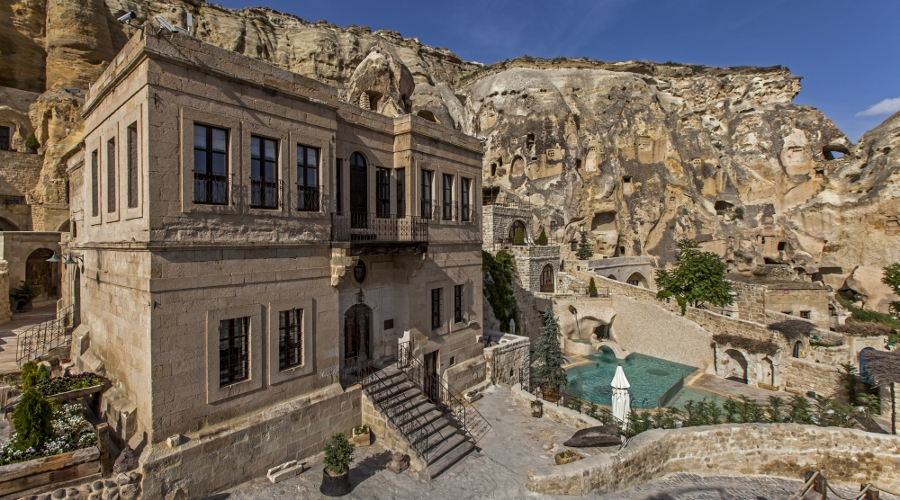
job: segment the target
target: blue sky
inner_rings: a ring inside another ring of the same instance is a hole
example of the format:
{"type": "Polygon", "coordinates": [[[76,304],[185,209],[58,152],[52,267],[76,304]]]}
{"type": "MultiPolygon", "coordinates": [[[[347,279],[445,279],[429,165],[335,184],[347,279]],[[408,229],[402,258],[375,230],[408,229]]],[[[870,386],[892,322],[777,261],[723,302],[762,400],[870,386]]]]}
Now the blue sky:
{"type": "Polygon", "coordinates": [[[722,66],[755,65],[783,65],[803,78],[803,89],[794,103],[811,105],[822,110],[855,143],[865,131],[877,126],[900,107],[900,0],[866,0],[848,1],[826,0],[585,0],[523,0],[395,1],[327,0],[311,1],[271,0],[217,0],[231,9],[261,4],[312,21],[323,19],[342,27],[353,24],[398,31],[405,37],[418,37],[424,44],[448,48],[463,58],[487,64],[526,54],[537,57],[587,57],[608,61],[636,59],[722,66]]]}

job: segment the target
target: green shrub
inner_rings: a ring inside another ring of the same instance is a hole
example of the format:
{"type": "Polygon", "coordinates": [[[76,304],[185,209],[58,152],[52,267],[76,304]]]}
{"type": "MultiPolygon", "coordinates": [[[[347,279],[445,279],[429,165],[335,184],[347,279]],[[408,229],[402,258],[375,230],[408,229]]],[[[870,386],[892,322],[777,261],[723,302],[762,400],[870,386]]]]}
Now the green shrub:
{"type": "Polygon", "coordinates": [[[55,437],[52,425],[53,412],[52,405],[37,392],[30,388],[24,391],[21,401],[17,405],[14,411],[13,422],[16,434],[16,447],[21,450],[29,448],[36,449],[55,437]]]}
{"type": "Polygon", "coordinates": [[[32,388],[38,381],[38,366],[36,362],[32,360],[28,360],[22,367],[21,370],[22,388],[24,392],[32,388]]]}
{"type": "Polygon", "coordinates": [[[580,232],[580,241],[576,253],[576,258],[580,260],[586,260],[590,259],[593,255],[593,249],[587,238],[587,231],[582,228],[580,232]]]}
{"type": "Polygon", "coordinates": [[[501,332],[507,329],[511,319],[518,323],[518,311],[513,288],[513,264],[511,256],[506,252],[501,250],[494,256],[487,252],[483,251],[483,285],[484,295],[491,307],[495,316],[500,323],[501,332]]]}
{"type": "Polygon", "coordinates": [[[811,406],[806,398],[801,395],[797,394],[793,395],[789,404],[788,416],[788,420],[793,423],[802,424],[812,424],[811,406]]]}
{"type": "Polygon", "coordinates": [[[40,148],[40,144],[33,133],[30,133],[25,142],[25,147],[27,148],[36,149],[40,148]]]}
{"type": "Polygon", "coordinates": [[[570,397],[568,400],[566,405],[568,408],[580,413],[583,405],[583,401],[576,397],[570,397]]]}
{"type": "Polygon", "coordinates": [[[588,292],[589,296],[594,297],[598,296],[598,291],[596,285],[595,279],[591,276],[588,287],[588,292]]]}
{"type": "Polygon", "coordinates": [[[29,302],[40,295],[40,289],[34,286],[31,280],[26,279],[21,281],[20,287],[13,289],[10,294],[16,302],[29,302]]]}
{"type": "Polygon", "coordinates": [[[856,388],[857,384],[857,371],[855,366],[850,363],[842,363],[841,365],[842,371],[839,384],[844,390],[847,397],[848,403],[852,405],[856,404],[857,396],[857,392],[856,388]]]}
{"type": "Polygon", "coordinates": [[[348,472],[355,447],[343,434],[339,433],[332,436],[330,441],[324,448],[325,455],[323,461],[326,472],[333,476],[338,476],[348,472]]]}
{"type": "Polygon", "coordinates": [[[515,234],[514,232],[513,245],[515,245],[520,246],[525,244],[525,240],[524,233],[521,229],[516,229],[515,234]]]}
{"type": "Polygon", "coordinates": [[[536,241],[537,245],[546,246],[548,243],[548,238],[543,228],[542,228],[541,232],[537,240],[536,241]]]}

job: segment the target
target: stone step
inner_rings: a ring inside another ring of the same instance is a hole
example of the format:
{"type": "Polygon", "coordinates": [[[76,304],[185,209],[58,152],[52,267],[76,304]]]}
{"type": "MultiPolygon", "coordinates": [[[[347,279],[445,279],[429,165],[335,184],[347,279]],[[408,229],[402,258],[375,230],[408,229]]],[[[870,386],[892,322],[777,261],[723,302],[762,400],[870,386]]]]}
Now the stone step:
{"type": "Polygon", "coordinates": [[[418,425],[419,433],[413,444],[418,450],[425,442],[430,444],[425,450],[426,455],[435,450],[441,444],[452,438],[459,431],[452,425],[448,419],[442,417],[429,424],[418,425]]]}
{"type": "Polygon", "coordinates": [[[404,428],[408,432],[414,432],[426,425],[431,425],[436,428],[435,423],[438,419],[444,418],[441,412],[433,408],[424,407],[420,408],[421,414],[413,419],[404,420],[400,422],[402,425],[406,426],[410,420],[415,420],[415,424],[404,428]]]}
{"type": "Polygon", "coordinates": [[[430,460],[428,465],[423,473],[431,480],[447,470],[466,456],[475,448],[474,444],[457,433],[459,440],[455,440],[452,445],[448,443],[448,449],[439,457],[435,460],[430,460]]]}
{"type": "Polygon", "coordinates": [[[376,402],[382,402],[391,398],[397,397],[404,393],[414,390],[417,390],[415,386],[410,382],[405,380],[393,385],[380,387],[376,390],[367,392],[372,399],[376,402]]]}
{"type": "Polygon", "coordinates": [[[400,393],[393,397],[383,399],[378,401],[379,406],[380,406],[386,410],[399,406],[406,408],[410,408],[422,405],[424,403],[428,400],[422,396],[420,392],[416,390],[407,390],[400,393]]]}

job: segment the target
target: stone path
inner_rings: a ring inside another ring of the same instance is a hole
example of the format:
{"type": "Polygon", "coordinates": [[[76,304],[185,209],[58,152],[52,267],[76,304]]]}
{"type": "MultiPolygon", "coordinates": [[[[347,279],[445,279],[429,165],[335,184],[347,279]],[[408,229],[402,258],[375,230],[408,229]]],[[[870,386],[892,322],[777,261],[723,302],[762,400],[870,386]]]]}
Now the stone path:
{"type": "Polygon", "coordinates": [[[791,398],[793,394],[782,391],[770,391],[754,386],[749,385],[708,374],[703,374],[691,382],[688,386],[697,388],[712,392],[724,396],[731,396],[739,399],[742,395],[762,404],[767,402],[769,396],[776,395],[786,400],[791,398]]]}
{"type": "Polygon", "coordinates": [[[35,303],[32,311],[14,314],[10,322],[0,325],[0,376],[18,372],[19,368],[16,362],[17,335],[28,328],[54,317],[56,313],[56,301],[52,300],[41,303],[35,303]]]}
{"type": "MultiPolygon", "coordinates": [[[[416,500],[449,499],[516,499],[539,498],[565,500],[593,499],[614,500],[714,500],[723,499],[786,500],[803,486],[800,480],[761,476],[724,477],[689,474],[673,474],[650,481],[637,487],[601,497],[548,496],[529,491],[524,487],[528,469],[552,464],[553,455],[575,430],[545,418],[533,419],[528,408],[513,404],[508,388],[488,387],[483,398],[474,404],[493,427],[480,444],[481,448],[429,483],[408,471],[398,475],[386,469],[391,453],[377,443],[356,451],[350,475],[353,489],[344,499],[412,499],[416,500]]],[[[322,476],[321,454],[308,464],[311,468],[300,475],[275,485],[263,478],[239,485],[204,500],[269,500],[324,499],[318,490],[322,476]]],[[[581,449],[584,454],[605,453],[600,449],[581,449]]],[[[848,497],[853,489],[845,487],[837,490],[848,497]]],[[[882,499],[899,500],[882,494],[882,499]]]]}

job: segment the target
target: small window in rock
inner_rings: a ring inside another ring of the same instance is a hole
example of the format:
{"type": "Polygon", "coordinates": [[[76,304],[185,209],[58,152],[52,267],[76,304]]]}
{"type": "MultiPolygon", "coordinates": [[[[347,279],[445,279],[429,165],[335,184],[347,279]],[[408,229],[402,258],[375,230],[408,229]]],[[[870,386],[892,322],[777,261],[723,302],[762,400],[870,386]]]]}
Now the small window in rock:
{"type": "Polygon", "coordinates": [[[624,176],[623,179],[623,183],[628,184],[630,184],[632,181],[632,177],[630,176],[624,176]]]}
{"type": "Polygon", "coordinates": [[[811,311],[800,311],[800,317],[803,319],[811,319],[811,311]]]}
{"type": "Polygon", "coordinates": [[[785,251],[787,247],[787,243],[785,242],[779,242],[777,247],[778,251],[785,251]]]}
{"type": "Polygon", "coordinates": [[[556,222],[551,220],[550,223],[549,228],[550,226],[550,231],[555,231],[557,227],[556,224],[556,222]]]}
{"type": "Polygon", "coordinates": [[[532,133],[526,135],[526,148],[533,148],[535,144],[535,135],[532,133]]]}
{"type": "Polygon", "coordinates": [[[492,163],[490,167],[490,175],[492,176],[496,176],[497,165],[496,163],[492,163]]]}
{"type": "Polygon", "coordinates": [[[791,311],[781,311],[783,315],[784,314],[790,316],[794,313],[791,311]]]}
{"type": "Polygon", "coordinates": [[[620,246],[619,248],[619,252],[620,256],[624,256],[625,254],[625,246],[620,246]]]}

